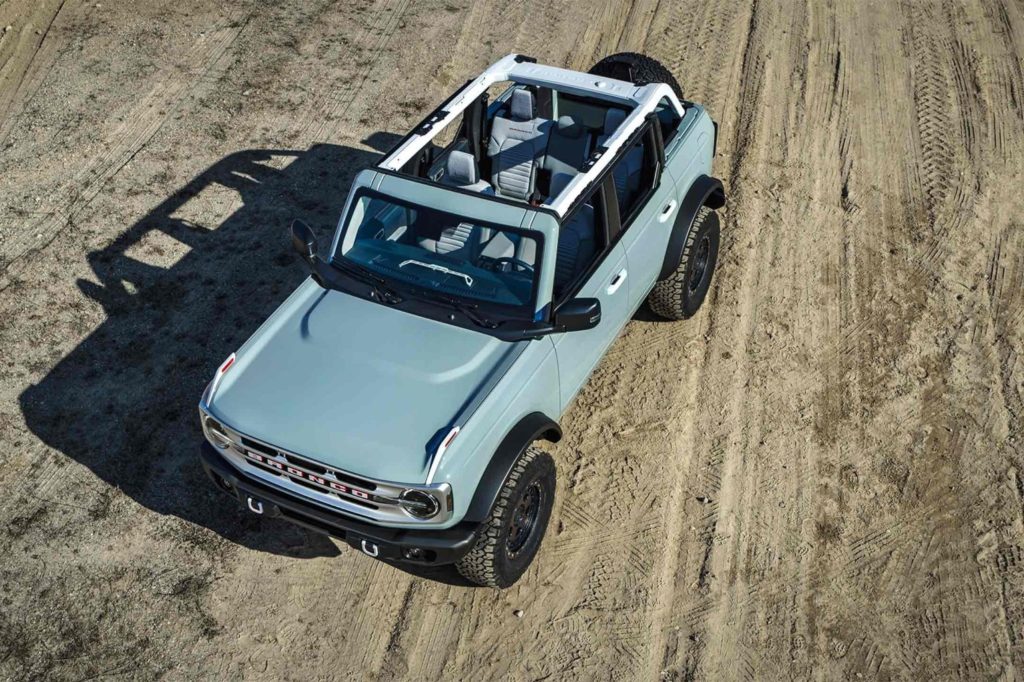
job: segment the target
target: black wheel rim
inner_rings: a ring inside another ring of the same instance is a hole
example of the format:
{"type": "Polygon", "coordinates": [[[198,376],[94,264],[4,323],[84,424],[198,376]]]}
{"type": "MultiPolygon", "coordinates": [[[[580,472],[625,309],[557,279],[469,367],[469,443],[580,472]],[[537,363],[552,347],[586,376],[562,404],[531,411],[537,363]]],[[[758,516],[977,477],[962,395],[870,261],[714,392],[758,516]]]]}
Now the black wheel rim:
{"type": "Polygon", "coordinates": [[[710,239],[706,235],[701,241],[695,256],[694,265],[690,275],[689,290],[692,292],[696,291],[702,283],[707,268],[710,249],[710,239]]]}
{"type": "Polygon", "coordinates": [[[506,546],[509,556],[514,557],[526,544],[535,529],[541,506],[543,491],[538,481],[534,482],[526,489],[513,509],[506,546]]]}

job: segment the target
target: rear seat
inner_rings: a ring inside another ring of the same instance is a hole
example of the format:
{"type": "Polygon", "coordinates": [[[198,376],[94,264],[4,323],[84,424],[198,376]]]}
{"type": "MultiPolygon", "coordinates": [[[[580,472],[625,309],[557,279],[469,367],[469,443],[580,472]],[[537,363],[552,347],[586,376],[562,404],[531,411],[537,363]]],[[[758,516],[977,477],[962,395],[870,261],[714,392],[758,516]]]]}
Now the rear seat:
{"type": "MultiPolygon", "coordinates": [[[[634,195],[639,188],[643,167],[643,149],[642,144],[638,143],[624,155],[612,171],[616,187],[619,206],[624,207],[629,206],[634,195]]],[[[604,129],[603,134],[598,137],[596,142],[598,146],[605,145],[610,136],[616,131],[626,118],[626,112],[619,109],[611,108],[605,113],[604,129]]]]}
{"type": "Polygon", "coordinates": [[[533,92],[521,88],[513,91],[511,96],[508,117],[502,114],[496,115],[492,122],[491,135],[488,146],[488,153],[491,163],[491,181],[497,195],[529,201],[536,187],[536,172],[540,159],[544,156],[553,121],[536,117],[533,92]]]}
{"type": "MultiPolygon", "coordinates": [[[[557,175],[567,175],[570,179],[578,173],[585,162],[589,152],[589,136],[585,128],[570,116],[565,115],[559,118],[551,133],[542,167],[551,172],[552,186],[549,194],[553,199],[556,195],[553,178],[557,175]]],[[[565,186],[561,185],[559,191],[565,186]]]]}

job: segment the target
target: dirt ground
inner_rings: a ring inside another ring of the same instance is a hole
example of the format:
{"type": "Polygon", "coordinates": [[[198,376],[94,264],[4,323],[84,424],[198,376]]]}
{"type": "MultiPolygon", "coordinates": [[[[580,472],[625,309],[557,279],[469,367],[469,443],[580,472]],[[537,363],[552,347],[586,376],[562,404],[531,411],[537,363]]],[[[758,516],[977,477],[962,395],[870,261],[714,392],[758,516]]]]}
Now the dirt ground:
{"type": "Polygon", "coordinates": [[[305,1],[0,0],[0,678],[443,679],[1019,679],[1024,672],[1024,141],[1024,3],[1014,0],[948,2],[711,0],[622,4],[563,0],[487,3],[452,0],[305,1]],[[468,587],[449,570],[413,575],[281,522],[250,520],[204,478],[198,463],[197,399],[217,364],[246,338],[305,275],[285,238],[291,218],[301,217],[328,234],[352,178],[465,79],[510,50],[582,70],[620,49],[647,52],[672,67],[689,99],[704,103],[721,126],[716,167],[729,192],[719,270],[703,312],[686,323],[662,323],[638,314],[563,421],[567,438],[551,449],[559,468],[558,502],[545,544],[523,581],[505,592],[468,587]]]}

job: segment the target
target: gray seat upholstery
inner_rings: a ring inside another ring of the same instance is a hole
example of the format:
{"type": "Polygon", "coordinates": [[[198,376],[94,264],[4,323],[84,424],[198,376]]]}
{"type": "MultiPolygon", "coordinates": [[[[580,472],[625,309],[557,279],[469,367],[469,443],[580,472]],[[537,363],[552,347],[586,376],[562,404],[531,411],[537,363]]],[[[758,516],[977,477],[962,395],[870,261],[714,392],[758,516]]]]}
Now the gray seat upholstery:
{"type": "MultiPolygon", "coordinates": [[[[613,170],[613,177],[615,182],[620,210],[625,210],[630,207],[640,186],[642,176],[644,155],[642,143],[638,143],[619,160],[613,170]]],[[[597,145],[604,145],[608,139],[618,128],[626,118],[626,112],[613,108],[606,111],[603,134],[597,138],[597,145]]]]}
{"type": "Polygon", "coordinates": [[[416,242],[420,247],[437,254],[448,254],[468,259],[473,257],[475,244],[479,241],[476,237],[479,227],[469,223],[460,223],[455,226],[440,229],[437,233],[429,234],[421,234],[417,236],[416,242]]]}
{"type": "Polygon", "coordinates": [[[534,95],[527,89],[515,89],[510,97],[509,117],[499,114],[494,117],[488,147],[488,155],[491,161],[491,181],[497,195],[526,200],[534,193],[537,166],[545,151],[552,121],[535,117],[534,95]]]}
{"type": "Polygon", "coordinates": [[[603,130],[602,134],[598,139],[598,144],[603,144],[622,124],[625,120],[626,116],[626,112],[620,109],[614,108],[609,108],[605,113],[603,130]]]}
{"type": "Polygon", "coordinates": [[[493,231],[487,230],[485,236],[483,247],[481,251],[481,256],[492,259],[505,258],[514,258],[531,265],[536,263],[536,241],[528,238],[521,238],[514,233],[499,231],[493,231]]]}
{"type": "MultiPolygon", "coordinates": [[[[443,228],[437,233],[417,236],[416,243],[421,247],[429,251],[440,254],[448,254],[471,259],[479,242],[480,227],[468,223],[461,223],[455,226],[443,228]]],[[[487,182],[480,179],[477,163],[471,154],[457,150],[449,153],[446,161],[445,172],[441,179],[442,184],[463,188],[487,194],[493,194],[493,190],[487,182]]]]}
{"type": "MultiPolygon", "coordinates": [[[[562,116],[558,120],[551,133],[542,167],[550,171],[552,179],[557,175],[567,175],[571,177],[579,173],[589,153],[589,138],[583,125],[578,123],[570,116],[562,116]]],[[[553,198],[557,196],[553,181],[549,197],[553,198]]]]}
{"type": "Polygon", "coordinates": [[[445,172],[441,179],[442,184],[479,192],[486,194],[494,194],[493,190],[490,184],[480,178],[478,164],[472,155],[466,152],[456,150],[450,152],[446,160],[445,172]]]}

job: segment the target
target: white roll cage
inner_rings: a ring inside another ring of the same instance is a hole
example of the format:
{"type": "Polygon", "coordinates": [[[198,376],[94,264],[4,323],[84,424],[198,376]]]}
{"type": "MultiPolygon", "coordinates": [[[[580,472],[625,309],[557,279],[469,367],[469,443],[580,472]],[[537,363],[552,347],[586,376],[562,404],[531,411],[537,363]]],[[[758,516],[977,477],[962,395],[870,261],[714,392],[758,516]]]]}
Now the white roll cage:
{"type": "Polygon", "coordinates": [[[602,99],[631,106],[633,110],[605,143],[607,150],[585,171],[581,170],[551,204],[541,204],[563,217],[579,196],[611,162],[619,148],[643,125],[647,117],[663,99],[667,99],[680,117],[685,116],[685,110],[675,93],[666,83],[655,83],[639,86],[632,83],[535,63],[517,54],[508,54],[464,86],[428,120],[429,126],[419,126],[426,129],[421,133],[415,132],[402,141],[377,167],[397,172],[425,148],[428,143],[446,126],[460,116],[469,105],[496,83],[511,81],[516,84],[546,87],[565,93],[602,99]]]}

